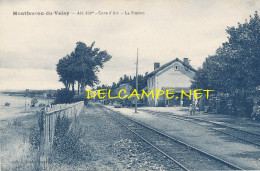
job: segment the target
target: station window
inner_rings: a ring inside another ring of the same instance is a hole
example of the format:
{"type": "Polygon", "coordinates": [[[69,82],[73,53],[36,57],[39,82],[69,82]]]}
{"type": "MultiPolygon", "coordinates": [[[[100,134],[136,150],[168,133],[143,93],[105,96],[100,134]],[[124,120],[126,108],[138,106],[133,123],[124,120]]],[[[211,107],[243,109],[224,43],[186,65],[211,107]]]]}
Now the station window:
{"type": "Polygon", "coordinates": [[[175,70],[178,70],[178,66],[175,66],[175,70]]]}

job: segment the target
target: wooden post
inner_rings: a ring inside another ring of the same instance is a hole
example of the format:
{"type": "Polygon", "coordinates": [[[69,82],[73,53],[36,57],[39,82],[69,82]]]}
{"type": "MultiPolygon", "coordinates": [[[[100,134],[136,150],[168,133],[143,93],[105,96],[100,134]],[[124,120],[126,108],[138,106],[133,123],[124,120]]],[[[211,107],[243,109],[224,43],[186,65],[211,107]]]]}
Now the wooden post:
{"type": "MultiPolygon", "coordinates": [[[[137,56],[136,69],[136,89],[138,95],[138,47],[137,50],[137,56]]],[[[137,113],[137,103],[138,99],[136,99],[135,104],[135,113],[137,113]]]]}

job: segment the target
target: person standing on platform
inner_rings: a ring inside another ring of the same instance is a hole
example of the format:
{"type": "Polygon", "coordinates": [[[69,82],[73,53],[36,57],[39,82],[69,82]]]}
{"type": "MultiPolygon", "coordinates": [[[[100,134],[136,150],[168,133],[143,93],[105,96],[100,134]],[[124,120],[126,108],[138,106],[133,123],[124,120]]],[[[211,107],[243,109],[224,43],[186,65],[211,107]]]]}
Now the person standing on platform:
{"type": "Polygon", "coordinates": [[[189,112],[190,110],[190,115],[194,115],[196,110],[196,106],[194,104],[190,104],[190,107],[189,112]]]}

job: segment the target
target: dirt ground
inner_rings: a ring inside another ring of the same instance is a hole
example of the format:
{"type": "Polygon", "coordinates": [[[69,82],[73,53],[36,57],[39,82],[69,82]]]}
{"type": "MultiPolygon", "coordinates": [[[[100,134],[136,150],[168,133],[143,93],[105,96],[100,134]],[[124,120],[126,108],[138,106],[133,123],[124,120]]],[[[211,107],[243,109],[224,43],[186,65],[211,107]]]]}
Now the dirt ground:
{"type": "MultiPolygon", "coordinates": [[[[88,107],[84,107],[79,117],[80,122],[78,126],[82,128],[84,135],[80,141],[88,148],[89,156],[90,156],[87,160],[73,164],[59,163],[57,162],[49,163],[49,170],[56,170],[117,170],[178,170],[178,167],[173,163],[167,159],[160,153],[154,150],[131,133],[129,132],[116,121],[109,116],[111,113],[97,106],[89,105],[88,107]]],[[[1,170],[35,170],[37,154],[38,150],[33,150],[29,142],[30,129],[33,129],[38,122],[37,114],[30,114],[30,115],[17,118],[13,118],[2,120],[0,120],[0,140],[1,152],[0,156],[1,160],[1,170]]]]}
{"type": "Polygon", "coordinates": [[[82,140],[88,147],[91,154],[91,158],[87,161],[76,166],[72,165],[66,165],[52,164],[51,168],[55,170],[123,170],[170,170],[175,167],[174,171],[179,169],[174,164],[166,159],[159,153],[150,148],[147,144],[143,142],[131,133],[130,133],[116,121],[112,119],[109,115],[112,114],[108,112],[108,111],[93,105],[84,108],[82,113],[80,117],[80,125],[86,133],[82,140]]]}

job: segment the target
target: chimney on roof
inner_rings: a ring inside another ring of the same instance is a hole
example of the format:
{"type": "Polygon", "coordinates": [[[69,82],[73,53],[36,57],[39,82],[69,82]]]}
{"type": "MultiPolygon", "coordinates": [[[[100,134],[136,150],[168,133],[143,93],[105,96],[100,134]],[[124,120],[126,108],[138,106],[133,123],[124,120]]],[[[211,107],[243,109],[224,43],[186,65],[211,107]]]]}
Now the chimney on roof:
{"type": "Polygon", "coordinates": [[[154,64],[154,70],[155,70],[160,67],[160,63],[156,62],[154,64]]]}
{"type": "Polygon", "coordinates": [[[188,58],[183,58],[183,60],[184,64],[189,65],[190,65],[189,60],[188,58]]]}

